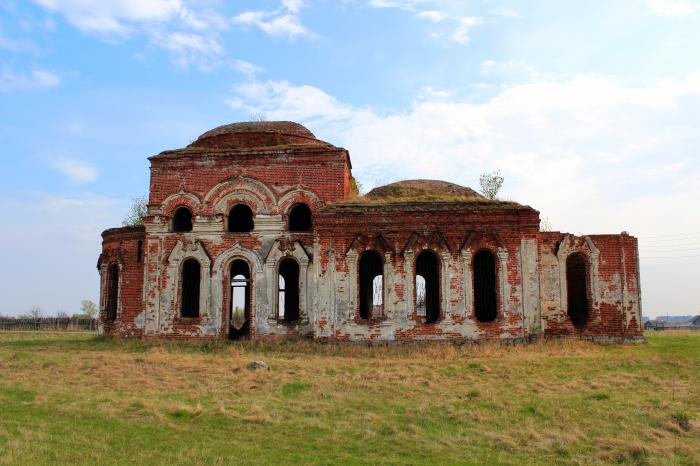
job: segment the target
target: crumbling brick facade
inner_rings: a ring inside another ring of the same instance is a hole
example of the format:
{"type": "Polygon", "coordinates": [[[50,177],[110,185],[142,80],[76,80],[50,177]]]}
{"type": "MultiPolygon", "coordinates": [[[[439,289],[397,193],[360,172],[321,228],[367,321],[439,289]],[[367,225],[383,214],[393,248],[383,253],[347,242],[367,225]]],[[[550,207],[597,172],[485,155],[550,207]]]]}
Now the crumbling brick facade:
{"type": "Polygon", "coordinates": [[[101,275],[100,330],[104,335],[253,339],[305,337],[326,341],[453,339],[478,340],[487,339],[528,340],[536,337],[569,335],[610,341],[641,340],[642,330],[637,240],[629,234],[576,236],[558,232],[540,232],[539,212],[528,206],[485,199],[468,188],[438,181],[418,180],[395,183],[360,196],[355,192],[348,151],[316,139],[305,127],[288,121],[230,124],[205,133],[188,147],[151,156],[150,198],[145,226],[111,229],[103,232],[103,251],[97,266],[101,275]]]}

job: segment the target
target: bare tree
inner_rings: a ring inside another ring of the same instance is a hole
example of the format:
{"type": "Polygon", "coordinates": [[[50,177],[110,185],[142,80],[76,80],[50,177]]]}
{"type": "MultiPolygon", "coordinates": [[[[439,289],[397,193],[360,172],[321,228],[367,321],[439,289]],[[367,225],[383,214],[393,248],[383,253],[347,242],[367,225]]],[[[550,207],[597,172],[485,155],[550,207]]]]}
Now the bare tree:
{"type": "Polygon", "coordinates": [[[144,219],[148,213],[148,198],[145,196],[143,196],[132,199],[132,204],[126,218],[122,222],[122,226],[139,226],[144,224],[144,219]]]}
{"type": "Polygon", "coordinates": [[[66,311],[60,310],[56,312],[56,317],[60,319],[69,319],[70,317],[66,311]]]}
{"type": "Polygon", "coordinates": [[[253,122],[264,122],[268,121],[267,115],[263,112],[256,112],[249,114],[249,120],[253,122]]]}
{"type": "Polygon", "coordinates": [[[482,194],[489,199],[495,199],[499,191],[503,184],[504,180],[500,170],[500,169],[490,173],[481,173],[479,180],[482,194]]]}
{"type": "Polygon", "coordinates": [[[549,232],[554,231],[553,227],[548,217],[543,217],[545,218],[541,219],[540,226],[540,231],[545,232],[549,232]]]}
{"type": "Polygon", "coordinates": [[[81,313],[91,319],[94,319],[97,315],[97,307],[96,303],[95,303],[90,300],[82,300],[81,303],[81,313]]]}
{"type": "Polygon", "coordinates": [[[43,317],[43,311],[40,307],[36,306],[34,306],[28,311],[27,316],[30,318],[35,319],[39,319],[43,317]]]}

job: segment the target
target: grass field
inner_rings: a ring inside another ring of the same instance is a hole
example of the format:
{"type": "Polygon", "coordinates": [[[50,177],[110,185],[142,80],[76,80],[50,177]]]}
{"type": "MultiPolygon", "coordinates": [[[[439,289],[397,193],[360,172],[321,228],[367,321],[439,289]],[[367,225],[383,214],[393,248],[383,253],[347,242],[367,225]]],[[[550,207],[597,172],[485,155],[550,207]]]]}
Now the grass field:
{"type": "Polygon", "coordinates": [[[194,343],[101,339],[87,333],[0,333],[0,464],[279,464],[283,463],[462,464],[700,464],[700,334],[652,334],[643,346],[602,346],[580,341],[560,341],[523,346],[426,344],[380,347],[319,345],[307,342],[279,344],[225,343],[194,343]],[[267,361],[271,370],[250,370],[247,365],[258,358],[267,361]]]}

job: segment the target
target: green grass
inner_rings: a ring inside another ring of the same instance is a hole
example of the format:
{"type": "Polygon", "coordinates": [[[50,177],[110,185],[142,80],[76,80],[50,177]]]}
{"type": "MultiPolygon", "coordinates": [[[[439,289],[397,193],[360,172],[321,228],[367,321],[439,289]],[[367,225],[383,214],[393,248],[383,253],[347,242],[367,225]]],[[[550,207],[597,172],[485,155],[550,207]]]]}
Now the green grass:
{"type": "Polygon", "coordinates": [[[336,464],[700,464],[700,334],[648,334],[648,343],[636,346],[601,346],[579,341],[555,341],[524,346],[424,344],[368,347],[291,342],[275,344],[150,341],[102,339],[86,334],[0,332],[0,464],[279,464],[283,463],[336,464]],[[250,370],[247,365],[258,358],[267,361],[271,370],[250,370]]]}

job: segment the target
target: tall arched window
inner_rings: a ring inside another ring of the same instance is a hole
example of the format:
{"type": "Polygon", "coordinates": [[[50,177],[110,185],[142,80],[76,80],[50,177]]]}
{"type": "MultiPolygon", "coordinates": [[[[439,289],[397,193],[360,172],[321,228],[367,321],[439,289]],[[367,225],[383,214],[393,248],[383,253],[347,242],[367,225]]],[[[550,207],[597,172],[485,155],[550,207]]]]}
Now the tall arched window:
{"type": "Polygon", "coordinates": [[[294,259],[286,258],[281,261],[279,266],[278,289],[278,317],[287,322],[293,322],[299,320],[299,265],[294,259]]]}
{"type": "Polygon", "coordinates": [[[416,260],[416,273],[415,277],[416,297],[416,307],[417,315],[421,316],[425,316],[425,323],[433,323],[438,321],[440,317],[440,292],[439,261],[436,255],[431,251],[423,251],[418,256],[416,260]]]}
{"type": "Polygon", "coordinates": [[[247,336],[250,329],[251,307],[251,279],[250,268],[247,262],[239,259],[234,261],[231,265],[230,273],[231,279],[231,294],[229,316],[229,338],[236,339],[247,336]]]}
{"type": "Polygon", "coordinates": [[[183,263],[182,276],[181,311],[181,317],[199,317],[200,288],[201,267],[198,261],[194,259],[188,259],[183,263]]]}
{"type": "Polygon", "coordinates": [[[495,255],[491,251],[485,250],[481,250],[473,257],[474,295],[474,300],[475,312],[477,320],[481,322],[492,322],[496,320],[497,316],[496,264],[495,255]]]}
{"type": "Polygon", "coordinates": [[[360,285],[359,289],[360,317],[363,319],[377,318],[383,316],[383,262],[381,257],[376,251],[366,251],[361,255],[359,266],[359,279],[360,285]]]}
{"type": "Polygon", "coordinates": [[[309,232],[312,228],[312,217],[310,208],[305,204],[301,203],[293,206],[289,212],[289,230],[299,232],[309,232]]]}
{"type": "Polygon", "coordinates": [[[566,271],[568,304],[567,313],[573,324],[576,328],[580,329],[584,328],[588,320],[589,314],[588,286],[587,279],[587,262],[585,257],[580,253],[574,253],[569,255],[566,261],[566,271]]]}
{"type": "Polygon", "coordinates": [[[108,274],[107,310],[107,320],[112,321],[116,320],[117,314],[119,294],[119,268],[117,264],[114,264],[109,267],[108,274]]]}
{"type": "Polygon", "coordinates": [[[252,231],[254,227],[253,214],[252,210],[247,204],[237,204],[230,211],[228,219],[228,232],[235,232],[244,233],[252,231]]]}
{"type": "Polygon", "coordinates": [[[192,218],[192,214],[189,208],[183,206],[176,209],[172,219],[172,230],[175,232],[187,232],[192,231],[193,227],[192,218]]]}

